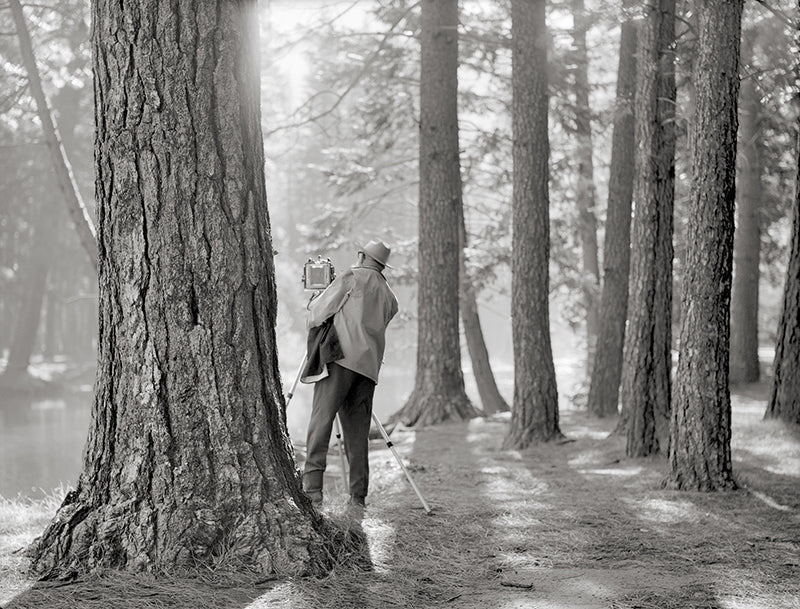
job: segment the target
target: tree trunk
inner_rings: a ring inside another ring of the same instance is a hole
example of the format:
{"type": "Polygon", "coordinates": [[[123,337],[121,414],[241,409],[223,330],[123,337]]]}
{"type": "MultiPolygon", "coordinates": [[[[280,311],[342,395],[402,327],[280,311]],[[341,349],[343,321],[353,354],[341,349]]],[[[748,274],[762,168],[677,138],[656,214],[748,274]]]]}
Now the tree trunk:
{"type": "MultiPolygon", "coordinates": [[[[758,337],[760,234],[760,223],[762,188],[762,172],[760,123],[761,107],[760,96],[753,77],[744,75],[741,81],[741,115],[738,183],[737,222],[734,240],[734,270],[731,301],[731,346],[730,377],[731,383],[751,383],[759,380],[758,337]]],[[[751,30],[743,36],[742,57],[752,62],[755,32],[751,30]]]]}
{"type": "Polygon", "coordinates": [[[19,39],[22,58],[28,75],[30,89],[36,103],[38,113],[61,193],[63,197],[82,246],[89,256],[92,266],[96,271],[98,251],[94,224],[82,199],[76,183],[56,126],[43,91],[30,37],[19,0],[9,0],[9,4],[19,39]]]}
{"type": "Polygon", "coordinates": [[[667,449],[670,403],[671,333],[675,138],[674,118],[676,93],[674,66],[675,0],[651,0],[646,5],[646,17],[639,31],[636,97],[636,132],[637,150],[633,198],[635,207],[632,234],[631,271],[629,283],[629,321],[625,338],[620,396],[627,435],[626,454],[637,457],[661,452],[667,449]]]}
{"type": "Polygon", "coordinates": [[[95,164],[99,225],[100,334],[95,398],[83,469],[76,490],[69,493],[50,526],[31,550],[33,573],[48,578],[107,568],[179,572],[207,564],[222,552],[234,552],[238,565],[248,565],[265,573],[325,573],[332,565],[332,531],[302,492],[287,435],[276,355],[275,322],[277,307],[260,124],[257,2],[190,2],[173,11],[155,0],[124,4],[95,0],[92,14],[95,109],[95,164]]]}
{"type": "Polygon", "coordinates": [[[717,490],[735,488],[732,474],[730,444],[731,433],[729,381],[729,335],[732,256],[733,251],[739,52],[743,0],[709,0],[698,4],[699,35],[695,83],[697,91],[696,125],[692,157],[693,175],[690,194],[685,271],[682,305],[683,309],[675,397],[671,422],[670,471],[668,483],[673,488],[688,490],[717,490]]]}
{"type": "Polygon", "coordinates": [[[513,186],[512,273],[512,336],[514,348],[515,385],[510,429],[503,443],[506,448],[522,449],[536,441],[545,441],[560,437],[557,388],[550,339],[548,302],[549,294],[549,165],[547,63],[547,31],[545,19],[545,0],[512,0],[512,72],[513,186]]]}
{"type": "MultiPolygon", "coordinates": [[[[800,424],[800,115],[795,124],[796,130],[796,177],[794,203],[794,214],[791,241],[791,247],[784,290],[783,307],[778,329],[770,395],[765,418],[779,418],[790,423],[800,424]]],[[[800,43],[800,18],[799,16],[795,33],[796,42],[800,43]]],[[[797,79],[800,80],[800,62],[795,66],[797,79]]],[[[800,107],[800,92],[796,92],[796,102],[800,107]]]]}
{"type": "Polygon", "coordinates": [[[458,16],[458,0],[423,0],[421,23],[422,39],[420,103],[420,153],[418,343],[415,387],[406,404],[393,418],[407,425],[425,426],[453,419],[464,419],[478,415],[465,394],[460,354],[459,316],[459,230],[462,201],[457,120],[458,16]]]}
{"type": "Polygon", "coordinates": [[[596,206],[596,191],[594,181],[593,156],[593,142],[591,126],[591,118],[592,114],[589,101],[590,87],[588,77],[588,56],[586,44],[586,35],[590,25],[590,20],[584,5],[584,0],[570,0],[574,23],[572,35],[573,39],[575,63],[574,76],[575,98],[575,125],[577,144],[576,156],[578,164],[576,194],[578,207],[582,254],[584,304],[586,309],[587,373],[591,373],[593,364],[598,328],[598,296],[600,284],[600,275],[598,257],[596,206]]]}
{"type": "Polygon", "coordinates": [[[21,291],[18,313],[15,320],[6,368],[3,373],[4,380],[13,383],[23,377],[27,376],[30,360],[37,346],[37,338],[41,324],[43,303],[53,251],[52,245],[55,228],[54,215],[47,213],[49,200],[42,198],[37,203],[33,215],[34,219],[32,241],[26,267],[23,267],[24,284],[21,291]]]}
{"type": "Polygon", "coordinates": [[[18,313],[15,324],[6,367],[3,373],[4,380],[13,382],[27,375],[30,360],[35,348],[40,325],[43,300],[47,283],[48,267],[42,250],[46,247],[41,236],[42,230],[37,227],[37,232],[28,265],[18,313]]]}
{"type": "Polygon", "coordinates": [[[460,280],[459,303],[465,337],[472,364],[472,368],[481,402],[484,416],[509,410],[509,406],[499,392],[492,369],[481,325],[476,298],[475,290],[469,277],[464,249],[467,244],[463,206],[460,215],[460,280]]]}
{"type": "MultiPolygon", "coordinates": [[[[630,250],[631,207],[634,175],[635,150],[634,129],[634,108],[636,77],[637,24],[629,13],[621,27],[620,46],[615,113],[613,130],[604,254],[604,278],[601,301],[597,344],[589,392],[588,405],[590,412],[600,417],[616,415],[618,411],[619,388],[622,366],[622,355],[627,315],[630,250]]],[[[624,9],[630,11],[635,0],[625,0],[624,9]]]]}

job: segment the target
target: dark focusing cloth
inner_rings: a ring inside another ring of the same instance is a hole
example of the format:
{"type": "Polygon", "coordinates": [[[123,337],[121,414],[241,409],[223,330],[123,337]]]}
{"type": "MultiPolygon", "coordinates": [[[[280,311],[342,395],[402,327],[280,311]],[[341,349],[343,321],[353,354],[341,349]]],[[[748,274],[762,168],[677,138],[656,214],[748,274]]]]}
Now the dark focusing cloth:
{"type": "Polygon", "coordinates": [[[307,341],[307,359],[300,380],[304,383],[313,383],[328,375],[327,364],[343,359],[344,356],[332,316],[321,325],[309,329],[307,341]]]}

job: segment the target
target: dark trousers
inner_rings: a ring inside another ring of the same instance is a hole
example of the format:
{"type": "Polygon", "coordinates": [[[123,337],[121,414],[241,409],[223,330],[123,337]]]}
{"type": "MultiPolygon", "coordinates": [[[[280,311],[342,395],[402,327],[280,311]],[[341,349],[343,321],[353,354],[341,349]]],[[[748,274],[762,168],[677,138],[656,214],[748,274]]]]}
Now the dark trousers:
{"type": "Polygon", "coordinates": [[[311,494],[322,490],[331,433],[335,417],[339,413],[344,439],[345,450],[349,463],[350,471],[349,480],[351,497],[367,497],[369,470],[368,453],[369,433],[375,384],[371,379],[331,362],[328,366],[329,376],[315,383],[312,411],[307,434],[307,455],[303,477],[303,489],[311,494]]]}

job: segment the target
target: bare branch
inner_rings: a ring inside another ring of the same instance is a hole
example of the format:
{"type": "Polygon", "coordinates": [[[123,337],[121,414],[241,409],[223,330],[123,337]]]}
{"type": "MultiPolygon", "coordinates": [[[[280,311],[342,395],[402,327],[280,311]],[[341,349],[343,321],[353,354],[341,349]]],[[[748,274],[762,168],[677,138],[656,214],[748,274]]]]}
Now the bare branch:
{"type": "Polygon", "coordinates": [[[787,25],[793,26],[794,23],[791,17],[781,10],[776,8],[772,6],[764,0],[755,0],[756,2],[764,7],[771,12],[780,19],[787,25]]]}
{"type": "Polygon", "coordinates": [[[6,112],[8,109],[17,105],[23,94],[28,88],[28,85],[27,79],[22,86],[0,99],[0,112],[6,112]]]}
{"type": "MultiPolygon", "coordinates": [[[[419,6],[419,2],[412,5],[397,18],[391,25],[388,31],[384,33],[383,37],[377,47],[364,62],[360,70],[353,78],[346,88],[338,95],[336,100],[326,110],[295,123],[286,124],[269,131],[265,135],[267,137],[276,133],[290,128],[294,128],[314,122],[330,114],[335,111],[351,91],[355,88],[384,48],[398,26],[412,10],[419,6]]],[[[307,107],[312,100],[320,94],[315,94],[293,113],[294,116],[307,107]]]]}
{"type": "Polygon", "coordinates": [[[86,208],[74,179],[73,173],[59,136],[58,131],[43,90],[30,36],[25,20],[23,9],[18,0],[11,0],[10,6],[18,36],[23,63],[28,74],[28,84],[36,104],[37,110],[60,189],[81,242],[96,270],[97,266],[97,240],[93,222],[86,208]]]}
{"type": "Polygon", "coordinates": [[[56,5],[51,5],[32,2],[21,2],[22,6],[31,8],[49,10],[60,14],[65,17],[69,17],[73,16],[73,12],[69,11],[69,10],[56,5]]]}

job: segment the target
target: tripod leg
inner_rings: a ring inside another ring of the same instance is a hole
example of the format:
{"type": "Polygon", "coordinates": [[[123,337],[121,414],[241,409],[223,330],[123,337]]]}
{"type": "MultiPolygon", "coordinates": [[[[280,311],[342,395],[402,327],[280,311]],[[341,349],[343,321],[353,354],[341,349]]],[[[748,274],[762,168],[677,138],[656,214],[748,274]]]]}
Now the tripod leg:
{"type": "Polygon", "coordinates": [[[345,492],[347,492],[349,486],[348,483],[348,472],[347,461],[344,449],[342,431],[338,413],[335,419],[337,445],[340,459],[342,472],[341,474],[345,492]]]}
{"type": "Polygon", "coordinates": [[[307,353],[305,351],[293,383],[289,392],[286,397],[286,406],[288,407],[289,403],[293,396],[299,381],[307,360],[307,353]]]}
{"type": "Polygon", "coordinates": [[[388,448],[389,448],[422,504],[426,514],[431,514],[432,511],[407,470],[389,437],[385,429],[373,411],[372,417],[385,441],[388,448]]]}

